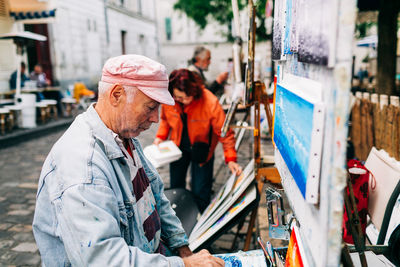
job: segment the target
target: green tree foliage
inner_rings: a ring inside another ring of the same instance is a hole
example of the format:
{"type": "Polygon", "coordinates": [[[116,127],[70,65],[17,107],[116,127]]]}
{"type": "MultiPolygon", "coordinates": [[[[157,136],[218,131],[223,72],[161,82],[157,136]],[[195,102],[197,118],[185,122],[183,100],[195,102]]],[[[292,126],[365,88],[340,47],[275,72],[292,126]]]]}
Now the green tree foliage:
{"type": "Polygon", "coordinates": [[[378,24],[375,22],[364,22],[355,25],[355,34],[357,38],[363,38],[367,36],[367,33],[369,29],[378,24]]]}
{"type": "MultiPolygon", "coordinates": [[[[232,9],[231,0],[179,0],[175,3],[174,8],[183,12],[190,18],[194,20],[201,30],[205,28],[210,19],[213,19],[222,25],[227,25],[231,32],[231,22],[233,18],[233,14],[232,9]]],[[[256,35],[258,40],[265,40],[271,37],[266,34],[266,30],[264,25],[265,15],[265,10],[266,0],[254,0],[255,4],[257,8],[256,12],[257,18],[257,24],[256,35]]],[[[238,0],[238,4],[240,11],[247,6],[247,1],[242,0],[238,0]]],[[[227,36],[229,40],[231,37],[231,33],[227,36]]]]}

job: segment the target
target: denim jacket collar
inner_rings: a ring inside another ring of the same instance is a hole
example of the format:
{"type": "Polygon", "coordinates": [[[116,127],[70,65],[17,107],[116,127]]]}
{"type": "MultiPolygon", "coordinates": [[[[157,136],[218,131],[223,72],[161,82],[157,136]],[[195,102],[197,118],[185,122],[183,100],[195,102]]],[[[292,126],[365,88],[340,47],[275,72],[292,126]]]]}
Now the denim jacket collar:
{"type": "Polygon", "coordinates": [[[94,107],[95,103],[94,102],[87,110],[84,114],[84,120],[89,124],[92,129],[93,136],[98,140],[104,145],[106,155],[110,160],[118,158],[124,157],[123,153],[118,145],[115,140],[112,130],[107,127],[101,119],[94,107]]]}

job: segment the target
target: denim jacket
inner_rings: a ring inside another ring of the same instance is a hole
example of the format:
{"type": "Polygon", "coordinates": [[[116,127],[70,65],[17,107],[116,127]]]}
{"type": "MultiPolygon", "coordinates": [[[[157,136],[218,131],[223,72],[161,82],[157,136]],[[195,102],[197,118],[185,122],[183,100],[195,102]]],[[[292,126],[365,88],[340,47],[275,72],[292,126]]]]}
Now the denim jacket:
{"type": "MultiPolygon", "coordinates": [[[[78,116],[69,128],[53,147],[44,163],[39,181],[36,206],[33,224],[33,231],[42,259],[43,265],[48,267],[65,266],[184,266],[181,258],[175,256],[167,257],[160,254],[154,254],[142,228],[138,224],[138,215],[135,198],[132,194],[132,184],[126,159],[113,137],[112,133],[101,120],[92,105],[86,112],[78,116]]],[[[163,182],[154,168],[144,156],[143,152],[138,140],[132,139],[143,165],[145,172],[149,179],[161,220],[161,238],[167,248],[174,249],[188,244],[186,235],[179,220],[176,216],[163,192],[163,182]]]]}

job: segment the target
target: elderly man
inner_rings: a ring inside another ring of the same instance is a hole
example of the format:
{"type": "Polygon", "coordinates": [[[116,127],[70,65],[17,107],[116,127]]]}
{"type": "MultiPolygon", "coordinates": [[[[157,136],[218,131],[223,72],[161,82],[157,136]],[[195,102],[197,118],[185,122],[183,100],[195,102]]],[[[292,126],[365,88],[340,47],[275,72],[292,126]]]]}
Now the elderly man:
{"type": "Polygon", "coordinates": [[[37,63],[34,67],[34,69],[31,73],[30,75],[30,79],[33,81],[37,81],[37,86],[38,88],[42,88],[50,85],[51,84],[50,80],[46,78],[46,74],[43,72],[42,65],[38,64],[37,63]]]}
{"type": "Polygon", "coordinates": [[[223,94],[223,86],[228,77],[228,72],[223,72],[218,75],[215,81],[208,83],[205,77],[203,72],[208,70],[208,68],[211,62],[211,54],[210,50],[202,46],[195,47],[195,50],[192,59],[191,58],[192,65],[189,66],[188,69],[196,73],[201,77],[206,88],[216,95],[220,95],[223,94]]]}
{"type": "Polygon", "coordinates": [[[143,56],[135,55],[125,55],[109,59],[105,64],[99,86],[99,98],[97,103],[89,107],[87,111],[76,118],[70,127],[54,146],[46,159],[40,176],[33,227],[35,238],[45,266],[214,266],[224,266],[223,261],[210,255],[206,249],[193,255],[188,247],[187,238],[181,225],[164,194],[162,181],[157,172],[144,156],[142,149],[136,137],[159,120],[159,104],[173,105],[174,101],[168,91],[168,79],[164,66],[143,56]],[[171,256],[174,251],[181,257],[171,256]]]}

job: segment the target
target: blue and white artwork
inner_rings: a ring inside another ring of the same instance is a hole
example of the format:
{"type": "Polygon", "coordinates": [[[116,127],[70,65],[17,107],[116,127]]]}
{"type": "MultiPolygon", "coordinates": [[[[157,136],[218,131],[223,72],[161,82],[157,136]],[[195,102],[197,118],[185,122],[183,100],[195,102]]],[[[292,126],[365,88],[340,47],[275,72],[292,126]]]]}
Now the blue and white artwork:
{"type": "Polygon", "coordinates": [[[292,6],[293,0],[286,0],[286,9],[284,33],[283,52],[285,54],[292,54],[291,47],[292,27],[292,21],[293,17],[292,13],[293,11],[292,6]]]}
{"type": "Polygon", "coordinates": [[[302,0],[299,6],[298,14],[302,14],[302,18],[297,21],[299,39],[298,58],[300,62],[325,66],[332,67],[335,61],[336,35],[337,33],[336,27],[337,7],[337,0],[326,1],[324,0],[308,0],[306,1],[302,0]]]}
{"type": "Polygon", "coordinates": [[[335,61],[335,57],[337,26],[336,19],[338,12],[337,5],[337,0],[281,0],[275,1],[274,14],[274,23],[272,47],[272,60],[285,60],[287,55],[297,53],[299,62],[333,67],[335,61]]]}
{"type": "Polygon", "coordinates": [[[287,85],[277,83],[275,103],[275,110],[273,139],[276,146],[283,158],[305,200],[311,203],[317,203],[318,199],[318,192],[323,132],[324,110],[323,104],[319,101],[314,101],[319,98],[306,97],[302,94],[300,89],[290,90],[287,85]]]}
{"type": "Polygon", "coordinates": [[[285,17],[285,5],[286,1],[282,0],[283,1],[275,1],[274,10],[274,23],[273,30],[272,51],[272,59],[275,60],[284,60],[285,58],[283,52],[283,43],[284,37],[285,31],[284,33],[285,17]]]}
{"type": "Polygon", "coordinates": [[[260,248],[259,250],[245,251],[247,252],[241,251],[235,253],[219,254],[213,255],[220,258],[224,260],[225,262],[225,267],[267,267],[264,254],[262,250],[260,248]]]}

